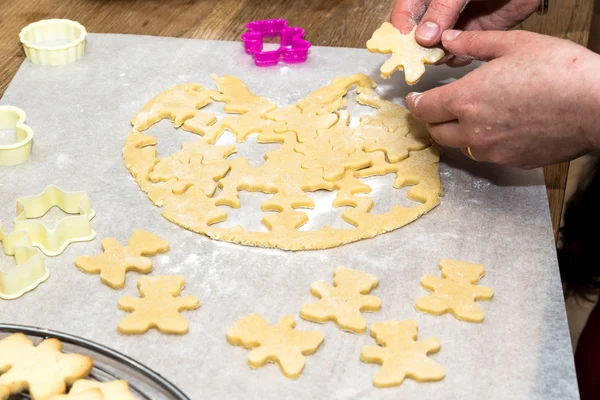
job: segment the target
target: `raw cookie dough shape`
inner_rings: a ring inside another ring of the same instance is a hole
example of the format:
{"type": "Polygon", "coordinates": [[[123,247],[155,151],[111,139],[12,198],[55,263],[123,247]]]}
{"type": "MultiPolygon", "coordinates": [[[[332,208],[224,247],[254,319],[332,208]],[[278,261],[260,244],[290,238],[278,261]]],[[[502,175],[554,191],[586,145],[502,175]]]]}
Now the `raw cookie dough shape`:
{"type": "Polygon", "coordinates": [[[32,246],[28,233],[23,231],[9,233],[5,233],[1,224],[0,226],[0,240],[4,253],[10,256],[14,256],[16,266],[8,271],[0,272],[0,298],[5,299],[15,299],[21,296],[25,293],[34,289],[49,277],[49,272],[45,265],[38,249],[32,246]]]}
{"type": "Polygon", "coordinates": [[[381,67],[381,76],[388,79],[395,70],[404,70],[406,83],[410,85],[417,83],[425,72],[425,64],[434,64],[442,58],[445,54],[443,50],[438,48],[429,48],[423,47],[417,43],[415,37],[416,25],[409,34],[404,35],[390,23],[384,22],[381,27],[376,30],[367,42],[367,49],[372,52],[378,52],[384,54],[392,53],[392,57],[387,60],[381,67]]]}
{"type": "Polygon", "coordinates": [[[194,310],[200,306],[199,300],[194,296],[179,297],[185,283],[183,276],[177,275],[173,276],[160,276],[142,277],[138,279],[138,288],[140,292],[140,298],[124,296],[119,299],[118,307],[125,311],[132,312],[132,314],[122,319],[117,326],[120,333],[127,334],[143,334],[153,327],[166,334],[186,334],[189,329],[188,323],[179,313],[184,310],[194,310]]]}
{"type": "Polygon", "coordinates": [[[439,263],[443,279],[429,275],[424,275],[421,280],[421,285],[432,293],[417,300],[416,305],[417,310],[434,315],[440,315],[449,312],[457,319],[472,322],[482,322],[484,318],[484,313],[476,303],[477,300],[490,300],[493,296],[493,292],[490,288],[476,285],[485,272],[483,265],[462,261],[444,259],[439,263]]]}
{"type": "Polygon", "coordinates": [[[204,91],[202,85],[193,83],[189,83],[176,86],[156,96],[141,109],[131,121],[134,129],[140,132],[147,129],[152,125],[165,118],[169,118],[177,128],[183,125],[186,121],[195,117],[200,108],[211,102],[211,95],[210,91],[204,91]]]}
{"type": "Polygon", "coordinates": [[[318,331],[296,331],[294,328],[296,324],[294,316],[288,315],[281,318],[277,325],[271,326],[260,315],[253,313],[239,320],[227,333],[227,339],[230,344],[252,349],[249,355],[249,367],[258,369],[268,362],[274,362],[278,364],[282,372],[286,377],[296,379],[302,372],[305,366],[305,355],[313,354],[319,347],[324,339],[324,335],[318,331]]]}
{"type": "Polygon", "coordinates": [[[357,333],[365,333],[367,324],[361,313],[378,311],[381,306],[381,301],[377,296],[366,295],[379,284],[377,277],[360,271],[337,267],[334,274],[334,287],[322,282],[315,282],[311,284],[311,293],[321,299],[316,303],[305,305],[301,308],[300,316],[304,319],[314,322],[322,323],[332,320],[336,322],[341,329],[357,333]]]}
{"type": "Polygon", "coordinates": [[[82,394],[94,391],[99,391],[103,399],[109,400],[137,400],[130,391],[128,382],[125,380],[121,380],[106,382],[101,382],[90,380],[79,380],[74,383],[69,392],[69,395],[82,394]]]}
{"type": "Polygon", "coordinates": [[[400,385],[406,377],[422,382],[442,380],[445,375],[444,368],[428,358],[429,354],[440,351],[440,342],[435,338],[430,338],[417,342],[417,322],[412,320],[404,321],[388,321],[371,324],[371,336],[376,339],[378,346],[363,346],[360,357],[363,362],[380,364],[381,367],[373,379],[373,384],[381,389],[400,385]]]}
{"type": "Polygon", "coordinates": [[[329,248],[375,236],[405,226],[438,205],[442,191],[438,169],[439,153],[423,124],[415,120],[405,108],[379,97],[373,89],[375,83],[363,73],[334,79],[330,85],[314,91],[296,104],[279,108],[270,100],[253,94],[243,82],[231,76],[215,77],[218,90],[208,90],[198,84],[179,85],[160,94],[146,104],[132,120],[133,128],[123,148],[124,162],[136,182],[154,204],[162,208],[162,215],[177,225],[212,238],[246,245],[294,250],[329,248]],[[317,190],[337,191],[332,207],[350,207],[341,213],[342,220],[352,225],[354,229],[335,229],[328,226],[312,231],[298,229],[308,221],[308,215],[301,209],[316,207],[307,193],[317,190]],[[227,228],[212,225],[227,220],[227,207],[237,208],[241,207],[239,191],[262,192],[272,196],[260,205],[264,215],[262,222],[268,231],[248,231],[239,226],[227,228]],[[394,188],[410,187],[406,197],[416,202],[415,206],[394,206],[384,214],[370,214],[374,204],[370,197],[371,187],[357,178],[395,174],[394,188]],[[163,118],[169,118],[178,126],[202,136],[198,140],[183,144],[180,151],[169,157],[157,158],[156,138],[144,135],[143,131],[163,118]],[[254,168],[243,158],[229,158],[236,148],[229,146],[215,146],[214,142],[227,129],[242,143],[251,133],[258,133],[258,143],[280,143],[280,147],[266,154],[264,164],[254,168]],[[356,85],[358,102],[376,109],[375,115],[363,115],[358,126],[350,128],[350,115],[344,108],[346,92],[356,85]],[[218,122],[214,115],[198,109],[212,101],[224,102],[227,115],[218,122]]]}
{"type": "Polygon", "coordinates": [[[126,272],[131,271],[147,274],[152,270],[152,263],[148,256],[152,256],[169,251],[169,245],[166,241],[155,235],[142,230],[135,230],[129,240],[127,246],[122,246],[113,238],[106,238],[102,240],[102,246],[104,253],[91,256],[80,256],[75,259],[75,263],[76,267],[87,273],[92,274],[100,273],[100,277],[102,282],[113,289],[118,289],[123,288],[125,284],[126,272]]]}
{"type": "Polygon", "coordinates": [[[0,394],[4,390],[11,394],[16,394],[27,390],[33,399],[45,399],[51,396],[65,393],[67,386],[89,374],[93,365],[93,361],[90,357],[77,354],[65,354],[61,352],[62,348],[61,342],[53,338],[44,340],[36,347],[31,340],[21,333],[16,333],[0,340],[0,394]]]}
{"type": "Polygon", "coordinates": [[[101,390],[97,389],[89,389],[84,392],[78,393],[69,392],[69,394],[65,394],[61,395],[52,396],[47,400],[105,400],[111,398],[104,397],[101,390]]]}
{"type": "Polygon", "coordinates": [[[33,245],[40,248],[45,255],[55,256],[63,252],[70,243],[93,240],[96,235],[91,226],[91,221],[94,217],[95,213],[90,204],[87,194],[83,192],[66,192],[54,185],[50,185],[39,195],[17,198],[17,215],[14,221],[14,231],[26,231],[29,235],[33,245]],[[60,220],[53,229],[49,229],[40,221],[29,219],[42,217],[55,205],[67,214],[74,214],[60,220]]]}

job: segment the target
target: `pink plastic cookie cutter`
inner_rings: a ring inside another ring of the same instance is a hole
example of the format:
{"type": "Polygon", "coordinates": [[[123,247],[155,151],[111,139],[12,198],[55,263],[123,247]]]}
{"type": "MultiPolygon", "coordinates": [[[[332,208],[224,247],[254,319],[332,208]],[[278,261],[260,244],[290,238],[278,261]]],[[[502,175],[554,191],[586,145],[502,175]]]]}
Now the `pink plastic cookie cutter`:
{"type": "Polygon", "coordinates": [[[301,63],[305,62],[308,56],[308,51],[311,46],[310,42],[304,39],[305,31],[298,27],[288,27],[288,21],[283,19],[273,19],[269,20],[252,21],[246,25],[247,32],[240,37],[244,43],[246,53],[252,55],[257,66],[270,66],[278,64],[281,59],[286,63],[301,63]],[[266,38],[276,37],[280,35],[280,46],[277,50],[263,51],[264,44],[263,41],[266,38]]]}

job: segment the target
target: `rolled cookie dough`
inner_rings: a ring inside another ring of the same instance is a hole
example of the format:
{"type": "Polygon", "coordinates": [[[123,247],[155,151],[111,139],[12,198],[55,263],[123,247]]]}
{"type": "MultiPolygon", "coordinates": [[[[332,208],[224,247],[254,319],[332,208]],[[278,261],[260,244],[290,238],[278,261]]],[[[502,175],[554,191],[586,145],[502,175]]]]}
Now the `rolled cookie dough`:
{"type": "Polygon", "coordinates": [[[373,88],[375,84],[366,75],[356,74],[343,78],[337,78],[329,85],[311,93],[295,105],[279,107],[269,100],[252,94],[243,82],[231,76],[215,77],[217,90],[209,90],[195,83],[176,86],[156,96],[132,119],[133,128],[123,150],[125,164],[140,187],[155,205],[163,208],[162,215],[175,224],[215,239],[247,245],[295,250],[329,248],[371,237],[396,229],[413,221],[439,204],[442,193],[438,169],[439,154],[423,124],[415,120],[405,108],[378,97],[373,88]],[[351,207],[341,213],[341,218],[355,229],[336,229],[326,226],[316,230],[298,230],[309,220],[302,208],[314,208],[314,203],[306,193],[317,190],[337,191],[332,207],[351,207]],[[270,193],[270,198],[263,203],[261,209],[265,214],[261,222],[269,231],[249,231],[239,226],[229,228],[213,226],[227,219],[227,207],[240,208],[239,191],[270,193]],[[371,187],[357,178],[395,174],[394,189],[411,185],[406,197],[421,204],[411,207],[394,205],[390,211],[380,214],[369,213],[375,204],[370,197],[371,187]],[[169,118],[174,124],[204,137],[183,145],[180,151],[169,157],[158,158],[155,147],[157,139],[141,133],[163,118],[169,118]],[[226,129],[243,142],[250,133],[258,133],[258,141],[264,143],[280,143],[280,147],[266,154],[264,164],[253,168],[244,157],[230,158],[235,149],[231,146],[217,146],[213,144],[226,129]],[[350,114],[343,108],[346,102],[345,95],[351,86],[356,86],[358,103],[376,108],[375,115],[362,115],[358,126],[350,128],[350,114]],[[214,101],[225,102],[225,113],[231,113],[219,121],[214,115],[198,109],[214,101]]]}

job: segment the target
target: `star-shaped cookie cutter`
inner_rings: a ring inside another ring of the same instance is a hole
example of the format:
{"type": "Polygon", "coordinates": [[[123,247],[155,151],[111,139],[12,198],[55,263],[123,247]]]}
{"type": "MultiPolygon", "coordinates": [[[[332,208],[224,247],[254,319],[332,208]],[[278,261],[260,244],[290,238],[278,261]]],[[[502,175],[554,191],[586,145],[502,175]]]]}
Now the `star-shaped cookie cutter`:
{"type": "Polygon", "coordinates": [[[0,240],[4,253],[10,256],[14,256],[16,267],[4,272],[0,272],[0,299],[15,299],[32,290],[49,277],[49,272],[44,263],[38,249],[33,247],[29,236],[27,232],[17,231],[10,233],[6,233],[0,224],[0,240]]]}
{"type": "Polygon", "coordinates": [[[26,161],[30,156],[32,148],[33,136],[33,132],[31,128],[25,124],[26,116],[25,112],[20,108],[12,106],[0,106],[0,129],[15,129],[16,142],[8,145],[0,145],[0,166],[12,166],[20,164],[26,161]]]}
{"type": "Polygon", "coordinates": [[[32,244],[41,249],[47,256],[55,256],[63,252],[70,243],[82,241],[89,241],[94,239],[96,234],[91,225],[91,220],[96,215],[91,206],[87,194],[83,192],[66,192],[51,184],[43,192],[36,196],[24,197],[17,199],[17,216],[14,222],[15,231],[24,231],[29,234],[32,244]],[[57,206],[66,213],[75,215],[68,216],[60,220],[53,229],[48,228],[40,221],[30,220],[44,216],[53,206],[57,206]]]}
{"type": "Polygon", "coordinates": [[[247,32],[242,35],[241,39],[244,43],[246,53],[252,55],[257,66],[270,66],[278,64],[281,59],[286,63],[301,63],[305,62],[308,56],[308,51],[312,44],[303,38],[306,32],[301,28],[297,27],[288,27],[288,21],[284,19],[272,19],[266,20],[252,21],[246,25],[247,32]],[[269,51],[263,51],[264,44],[263,39],[280,36],[280,45],[278,49],[269,51]]]}

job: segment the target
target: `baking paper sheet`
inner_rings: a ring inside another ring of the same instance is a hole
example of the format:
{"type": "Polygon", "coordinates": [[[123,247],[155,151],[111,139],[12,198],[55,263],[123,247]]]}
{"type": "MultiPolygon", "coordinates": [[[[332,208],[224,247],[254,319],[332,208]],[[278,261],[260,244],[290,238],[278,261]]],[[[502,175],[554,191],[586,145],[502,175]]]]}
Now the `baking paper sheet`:
{"type": "MultiPolygon", "coordinates": [[[[43,67],[24,62],[0,103],[23,107],[36,136],[32,158],[20,166],[0,169],[0,220],[10,229],[17,197],[36,194],[52,183],[66,190],[87,192],[97,214],[92,224],[98,235],[94,242],[71,244],[61,256],[45,259],[51,275],[48,281],[16,301],[0,301],[0,321],[45,327],[78,335],[112,347],[148,365],[182,388],[192,398],[270,398],[293,399],[316,398],[361,399],[367,398],[472,399],[574,399],[578,397],[570,343],[543,178],[540,169],[528,172],[474,163],[451,151],[443,156],[440,173],[446,193],[440,206],[407,227],[375,238],[324,251],[288,252],[247,247],[213,241],[169,223],[141,192],[123,165],[121,150],[130,129],[129,120],[151,97],[174,85],[195,80],[213,88],[209,73],[230,74],[245,80],[253,92],[283,105],[292,103],[337,77],[362,72],[378,79],[380,93],[401,103],[408,90],[401,72],[382,84],[377,71],[385,57],[360,49],[314,47],[306,64],[257,69],[238,43],[135,36],[91,34],[85,56],[75,64],[59,67],[43,67]],[[390,319],[417,319],[420,338],[438,337],[442,350],[431,358],[446,368],[446,378],[440,382],[423,384],[407,379],[399,388],[375,389],[371,381],[379,366],[359,361],[361,347],[374,344],[372,337],[343,332],[332,323],[320,325],[298,319],[297,329],[319,329],[326,335],[322,347],[307,359],[305,371],[298,380],[285,379],[274,363],[254,371],[247,366],[248,350],[227,344],[224,334],[239,318],[256,311],[273,324],[284,314],[298,315],[301,306],[316,299],[309,294],[310,283],[319,280],[331,283],[334,267],[341,265],[378,275],[381,285],[373,292],[384,302],[380,312],[365,315],[369,324],[390,319]],[[137,295],[135,272],[128,275],[126,288],[117,292],[100,283],[98,275],[86,275],[74,267],[75,256],[100,253],[100,239],[113,236],[124,244],[133,230],[142,228],[168,239],[173,250],[153,259],[155,274],[184,274],[187,283],[183,295],[196,295],[202,304],[199,310],[183,313],[191,326],[186,336],[166,336],[153,331],[141,336],[124,336],[117,333],[117,322],[127,314],[116,307],[120,295],[137,295]],[[436,317],[416,312],[415,299],[428,293],[418,285],[422,274],[439,274],[438,263],[443,257],[483,263],[488,271],[480,283],[495,289],[494,299],[481,303],[486,315],[484,324],[461,322],[448,315],[436,317]]],[[[147,132],[158,137],[160,155],[173,153],[181,143],[196,138],[193,134],[175,130],[164,121],[147,132]]],[[[422,90],[457,78],[470,70],[434,67],[413,90],[422,90]]],[[[333,195],[319,195],[312,228],[338,220],[339,210],[327,211],[333,195]]],[[[390,205],[389,175],[375,185],[377,210],[386,211],[390,205]]],[[[240,153],[258,163],[266,146],[255,144],[252,137],[240,146],[240,153]]],[[[260,212],[236,212],[230,216],[247,227],[260,227],[260,212]]],[[[265,195],[245,193],[242,199],[258,206],[265,195]]],[[[52,213],[43,219],[52,224],[61,213],[52,213]]],[[[13,261],[1,254],[2,267],[13,261]]]]}

